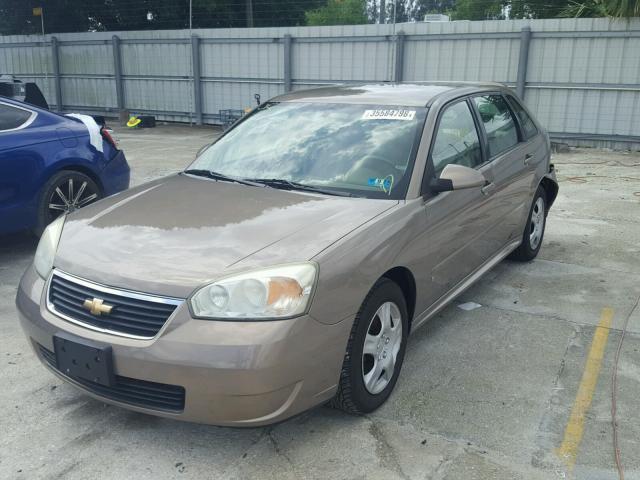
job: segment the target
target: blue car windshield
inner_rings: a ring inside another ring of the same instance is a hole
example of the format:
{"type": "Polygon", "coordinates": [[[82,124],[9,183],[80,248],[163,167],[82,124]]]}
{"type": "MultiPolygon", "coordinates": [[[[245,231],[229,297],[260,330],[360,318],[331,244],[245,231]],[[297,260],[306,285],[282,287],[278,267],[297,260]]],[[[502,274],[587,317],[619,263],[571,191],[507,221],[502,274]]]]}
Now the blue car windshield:
{"type": "Polygon", "coordinates": [[[418,142],[426,114],[426,108],[369,105],[303,103],[266,103],[229,131],[216,142],[199,155],[188,170],[206,170],[245,180],[279,180],[330,191],[347,192],[355,197],[400,199],[405,197],[411,175],[418,142]]]}

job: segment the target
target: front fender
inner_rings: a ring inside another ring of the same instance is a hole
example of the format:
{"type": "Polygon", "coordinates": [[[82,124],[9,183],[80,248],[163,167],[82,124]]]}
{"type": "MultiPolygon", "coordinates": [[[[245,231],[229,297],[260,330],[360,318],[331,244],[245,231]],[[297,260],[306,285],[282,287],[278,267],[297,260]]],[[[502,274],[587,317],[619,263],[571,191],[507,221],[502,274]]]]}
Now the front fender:
{"type": "Polygon", "coordinates": [[[309,313],[320,322],[332,324],[354,315],[359,309],[366,296],[378,279],[393,267],[407,266],[406,259],[402,257],[403,248],[410,242],[412,233],[411,222],[416,220],[414,215],[425,214],[420,208],[414,209],[404,204],[388,210],[350,233],[314,258],[319,264],[319,277],[315,295],[309,313]]]}

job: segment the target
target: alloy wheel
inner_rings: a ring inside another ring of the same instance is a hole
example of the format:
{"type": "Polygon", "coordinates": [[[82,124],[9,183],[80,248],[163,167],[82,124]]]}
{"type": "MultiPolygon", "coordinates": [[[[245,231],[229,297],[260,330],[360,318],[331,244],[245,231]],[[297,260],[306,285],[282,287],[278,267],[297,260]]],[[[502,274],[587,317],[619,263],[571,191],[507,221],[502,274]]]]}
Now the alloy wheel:
{"type": "Polygon", "coordinates": [[[538,197],[532,210],[530,222],[530,231],[529,240],[531,249],[534,250],[537,248],[542,236],[544,226],[545,214],[544,210],[545,208],[543,197],[538,197]]]}
{"type": "Polygon", "coordinates": [[[50,222],[64,213],[70,213],[92,202],[98,198],[98,191],[96,191],[95,186],[90,184],[85,180],[77,180],[75,182],[73,177],[69,177],[62,180],[55,188],[52,192],[48,201],[48,210],[47,210],[50,222]]]}
{"type": "Polygon", "coordinates": [[[362,374],[365,388],[371,394],[375,395],[383,391],[393,378],[396,363],[402,342],[402,320],[400,310],[394,302],[385,302],[378,309],[370,321],[365,338],[362,357],[362,374]]]}

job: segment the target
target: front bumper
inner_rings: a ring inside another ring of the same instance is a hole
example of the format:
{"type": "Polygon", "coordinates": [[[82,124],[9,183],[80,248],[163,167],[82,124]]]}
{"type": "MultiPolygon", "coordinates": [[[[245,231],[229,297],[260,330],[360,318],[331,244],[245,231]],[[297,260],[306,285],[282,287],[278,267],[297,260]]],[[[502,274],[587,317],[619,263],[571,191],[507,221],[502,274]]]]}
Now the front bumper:
{"type": "Polygon", "coordinates": [[[331,325],[325,325],[307,315],[290,320],[255,322],[238,322],[195,320],[191,318],[186,303],[179,306],[156,337],[146,340],[121,337],[91,330],[69,322],[53,314],[46,308],[45,281],[38,276],[33,267],[29,267],[21,280],[16,300],[21,325],[42,362],[60,377],[102,401],[145,413],[196,422],[232,426],[257,426],[278,422],[330,399],[335,393],[353,317],[331,325]],[[121,377],[184,387],[184,410],[172,412],[138,406],[106,396],[64,375],[52,366],[41,348],[53,352],[53,335],[61,332],[112,347],[115,374],[121,377]]]}

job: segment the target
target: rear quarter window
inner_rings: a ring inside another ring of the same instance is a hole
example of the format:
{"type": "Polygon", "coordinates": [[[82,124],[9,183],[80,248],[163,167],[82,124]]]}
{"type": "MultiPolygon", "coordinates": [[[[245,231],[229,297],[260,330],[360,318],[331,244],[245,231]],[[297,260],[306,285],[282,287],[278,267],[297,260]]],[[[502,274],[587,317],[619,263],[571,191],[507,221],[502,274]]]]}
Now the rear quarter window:
{"type": "Polygon", "coordinates": [[[8,105],[0,103],[0,132],[3,131],[12,130],[20,127],[26,123],[32,115],[32,111],[25,110],[8,105]]]}
{"type": "Polygon", "coordinates": [[[526,112],[518,100],[513,97],[509,95],[507,98],[516,114],[520,122],[522,129],[522,133],[525,140],[528,140],[537,134],[538,130],[530,116],[526,112]]]}

